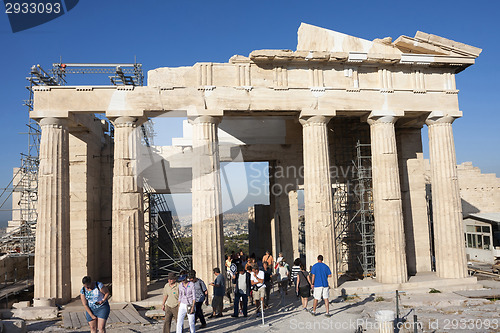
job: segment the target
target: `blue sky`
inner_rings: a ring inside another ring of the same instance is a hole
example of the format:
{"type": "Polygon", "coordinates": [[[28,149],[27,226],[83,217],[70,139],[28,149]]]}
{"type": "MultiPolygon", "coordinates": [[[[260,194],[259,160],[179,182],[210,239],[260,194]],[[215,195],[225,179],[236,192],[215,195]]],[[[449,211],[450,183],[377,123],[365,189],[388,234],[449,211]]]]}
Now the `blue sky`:
{"type": "MultiPolygon", "coordinates": [[[[115,0],[97,1],[81,0],[73,10],[50,22],[26,31],[12,33],[4,9],[0,15],[0,28],[2,76],[0,94],[1,129],[0,134],[1,155],[0,174],[0,187],[6,186],[12,176],[12,168],[19,165],[20,155],[27,147],[27,137],[18,133],[26,131],[27,113],[21,102],[27,98],[25,78],[32,64],[39,64],[48,70],[61,56],[64,62],[133,62],[135,55],[145,70],[166,66],[190,66],[199,61],[226,62],[234,54],[248,55],[254,49],[296,49],[296,33],[301,21],[370,40],[390,36],[394,39],[401,35],[413,36],[419,30],[482,48],[483,52],[474,65],[457,76],[460,106],[465,116],[454,123],[457,162],[471,161],[483,171],[500,174],[499,133],[500,116],[498,86],[499,25],[500,3],[496,1],[407,1],[358,1],[354,2],[324,1],[187,1],[146,0],[142,1],[115,0]]],[[[181,127],[172,130],[172,136],[181,136],[181,127]]],[[[95,79],[101,84],[107,84],[106,75],[95,79]]],[[[6,217],[0,211],[0,224],[6,217]]],[[[424,132],[424,146],[428,142],[424,132]]],[[[79,83],[76,78],[70,82],[79,83]]]]}

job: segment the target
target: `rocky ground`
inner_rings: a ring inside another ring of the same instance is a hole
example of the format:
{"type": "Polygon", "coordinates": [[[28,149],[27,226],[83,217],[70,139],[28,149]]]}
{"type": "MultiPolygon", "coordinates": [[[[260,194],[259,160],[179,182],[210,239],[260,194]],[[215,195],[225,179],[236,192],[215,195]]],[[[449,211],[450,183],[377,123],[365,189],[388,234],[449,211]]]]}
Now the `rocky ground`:
{"type": "MultiPolygon", "coordinates": [[[[374,295],[353,295],[344,300],[338,298],[330,301],[330,313],[334,315],[329,318],[325,316],[325,305],[321,301],[317,316],[313,316],[309,313],[301,309],[300,301],[289,291],[283,306],[279,304],[279,297],[276,292],[272,295],[271,306],[265,313],[265,325],[262,325],[262,318],[255,316],[255,307],[250,307],[249,317],[232,318],[228,303],[223,318],[207,319],[208,325],[206,329],[196,329],[200,332],[281,332],[306,331],[323,332],[354,332],[361,327],[366,332],[378,332],[378,328],[374,313],[381,310],[389,310],[396,311],[396,298],[394,293],[390,293],[374,295]]],[[[500,332],[500,300],[479,298],[469,298],[453,293],[431,293],[407,295],[403,293],[398,300],[400,315],[400,332],[414,332],[414,325],[418,326],[418,332],[500,332]]],[[[28,331],[39,332],[89,332],[89,327],[84,327],[77,330],[69,330],[62,328],[62,320],[56,321],[39,321],[27,322],[28,331]]],[[[118,324],[108,325],[107,332],[161,332],[163,327],[163,320],[152,320],[150,325],[132,325],[118,324]]],[[[491,288],[500,288],[500,282],[488,281],[487,285],[491,288]]],[[[309,307],[313,305],[310,300],[309,307]]]]}

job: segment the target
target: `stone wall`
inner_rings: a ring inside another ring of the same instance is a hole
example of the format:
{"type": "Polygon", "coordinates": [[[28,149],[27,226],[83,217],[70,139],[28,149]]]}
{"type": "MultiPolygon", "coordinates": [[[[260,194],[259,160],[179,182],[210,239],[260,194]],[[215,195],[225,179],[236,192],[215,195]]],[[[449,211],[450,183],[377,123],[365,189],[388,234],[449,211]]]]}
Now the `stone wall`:
{"type": "Polygon", "coordinates": [[[462,201],[462,206],[464,217],[471,213],[486,212],[500,212],[500,178],[497,178],[496,174],[491,173],[487,174],[482,172],[479,168],[473,166],[472,162],[465,162],[457,166],[458,176],[460,188],[460,192],[462,201]]]}
{"type": "Polygon", "coordinates": [[[84,130],[77,128],[70,130],[69,141],[70,185],[70,227],[72,296],[77,296],[81,287],[81,277],[88,275],[97,281],[110,276],[111,250],[111,174],[112,166],[110,156],[110,140],[104,133],[103,124],[96,119],[89,130],[84,130]]]}
{"type": "Polygon", "coordinates": [[[0,284],[6,281],[11,283],[15,279],[19,280],[24,279],[33,274],[33,269],[28,269],[28,257],[24,256],[14,256],[6,255],[0,258],[0,284]]]}
{"type": "MultiPolygon", "coordinates": [[[[500,212],[500,179],[493,173],[482,173],[480,168],[473,166],[472,162],[465,162],[457,166],[457,171],[460,190],[460,194],[462,202],[463,217],[473,213],[486,212],[500,212]]],[[[425,175],[427,186],[427,194],[430,195],[429,184],[431,184],[429,160],[425,159],[425,175]]]]}

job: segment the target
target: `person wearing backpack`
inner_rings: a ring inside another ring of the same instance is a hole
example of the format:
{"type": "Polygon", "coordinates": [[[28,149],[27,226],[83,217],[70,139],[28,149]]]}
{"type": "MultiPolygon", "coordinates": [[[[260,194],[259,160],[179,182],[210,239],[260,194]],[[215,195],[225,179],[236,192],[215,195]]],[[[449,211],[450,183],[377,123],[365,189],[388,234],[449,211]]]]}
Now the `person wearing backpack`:
{"type": "Polygon", "coordinates": [[[206,299],[208,306],[208,293],[207,288],[204,282],[200,279],[196,277],[196,270],[190,270],[189,277],[190,281],[194,284],[196,300],[195,305],[195,320],[199,318],[201,324],[200,328],[205,328],[207,325],[204,316],[202,308],[203,303],[206,299]]]}
{"type": "Polygon", "coordinates": [[[109,316],[110,308],[108,301],[110,294],[109,290],[100,281],[92,282],[91,277],[86,275],[82,280],[83,286],[80,292],[81,301],[86,311],[85,315],[90,327],[92,333],[106,333],[106,322],[109,316]]]}
{"type": "Polygon", "coordinates": [[[239,313],[239,307],[240,301],[242,304],[242,312],[244,317],[247,317],[247,312],[248,296],[250,295],[251,285],[251,274],[246,271],[244,267],[240,265],[238,268],[238,273],[233,275],[233,283],[235,286],[234,311],[231,316],[237,318],[239,313]]]}

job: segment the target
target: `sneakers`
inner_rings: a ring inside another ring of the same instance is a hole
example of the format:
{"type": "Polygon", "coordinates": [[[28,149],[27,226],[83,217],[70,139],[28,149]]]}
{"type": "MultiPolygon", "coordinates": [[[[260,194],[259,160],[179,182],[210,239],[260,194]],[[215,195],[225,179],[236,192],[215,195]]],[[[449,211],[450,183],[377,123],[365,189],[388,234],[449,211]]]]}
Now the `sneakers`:
{"type": "Polygon", "coordinates": [[[328,313],[326,313],[325,316],[329,318],[332,317],[332,314],[328,313]]]}

